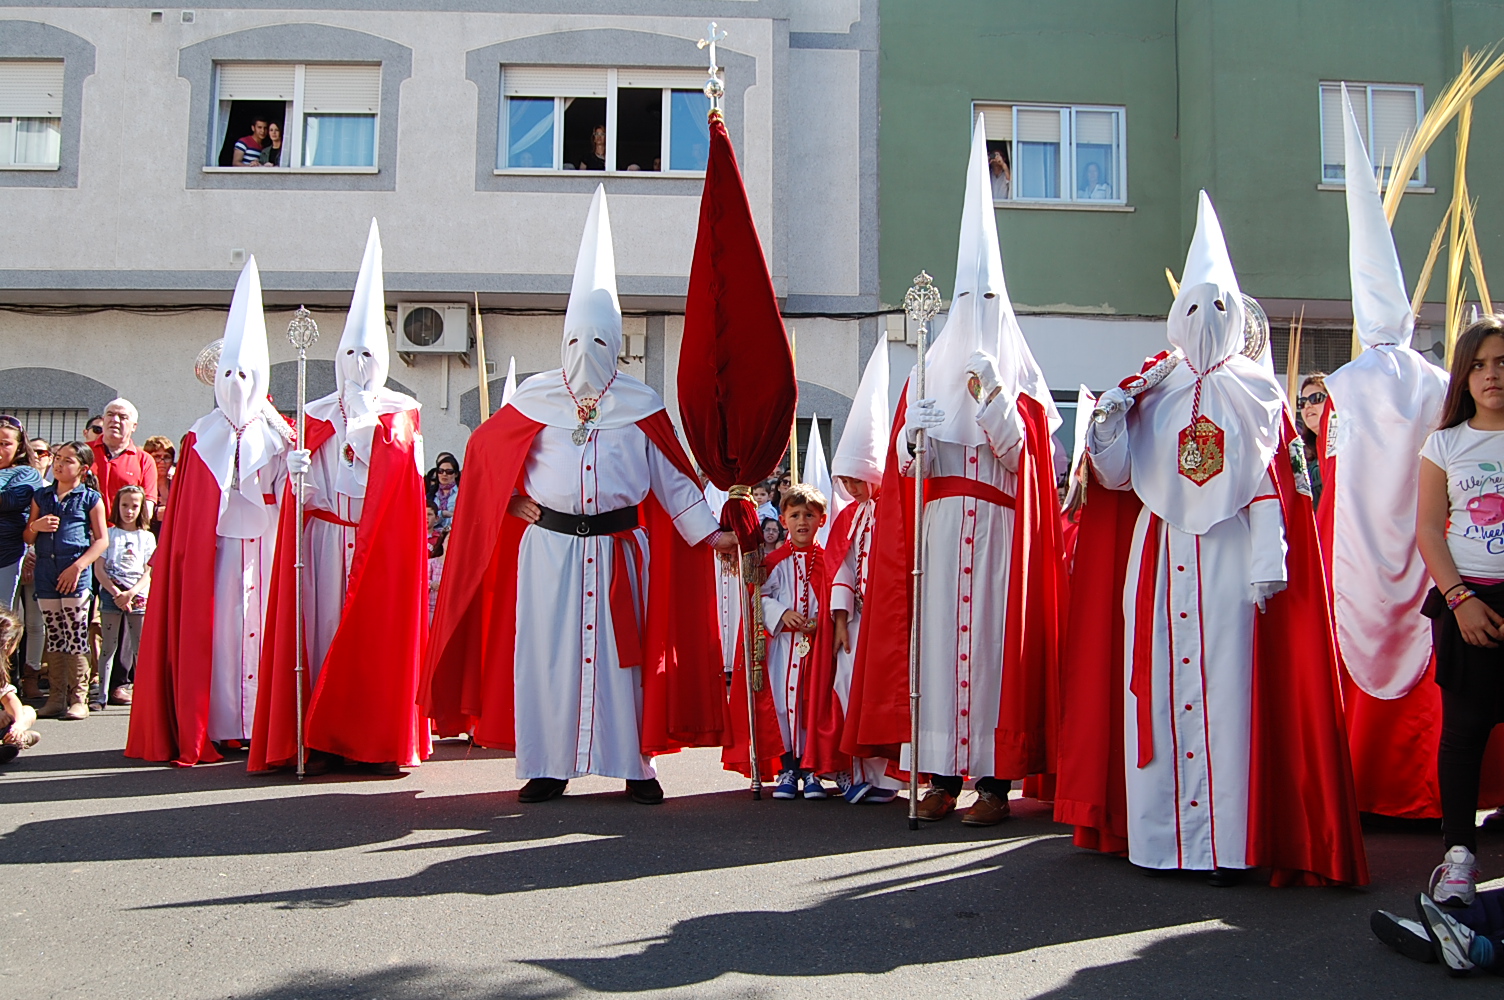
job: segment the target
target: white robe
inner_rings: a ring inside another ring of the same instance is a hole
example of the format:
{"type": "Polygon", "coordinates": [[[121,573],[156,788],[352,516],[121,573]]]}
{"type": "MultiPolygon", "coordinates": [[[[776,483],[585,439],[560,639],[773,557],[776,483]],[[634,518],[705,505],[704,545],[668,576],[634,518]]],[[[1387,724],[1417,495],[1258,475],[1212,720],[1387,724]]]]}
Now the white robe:
{"type": "MultiPolygon", "coordinates": [[[[641,753],[642,688],[640,667],[620,667],[609,599],[616,540],[608,535],[578,537],[531,525],[524,531],[519,548],[514,669],[515,699],[516,776],[522,780],[540,777],[567,779],[588,774],[636,780],[656,777],[650,758],[641,753]]],[[[524,465],[521,490],[542,506],[562,513],[596,515],[641,503],[650,489],[687,543],[699,544],[719,529],[698,484],[678,470],[635,424],[592,432],[584,445],[573,444],[570,428],[544,426],[536,434],[524,465]]],[[[643,559],[643,577],[632,586],[641,623],[649,568],[646,531],[635,531],[643,559]]]]}
{"type": "MultiPolygon", "coordinates": [[[[994,743],[1000,708],[1003,644],[1014,527],[1014,510],[965,495],[932,500],[925,507],[922,643],[920,667],[920,744],[918,770],[929,774],[991,777],[994,771],[994,743]]],[[[928,440],[926,477],[953,476],[977,480],[1010,496],[1016,495],[1016,475],[1025,428],[1014,401],[1003,394],[978,411],[976,420],[987,442],[978,446],[928,440]]],[[[903,745],[901,767],[911,769],[910,744],[903,745]]],[[[914,475],[916,462],[910,461],[903,474],[914,475]]]]}
{"type": "MultiPolygon", "coordinates": [[[[846,611],[849,650],[836,649],[835,690],[844,714],[847,708],[862,617],[860,598],[865,597],[870,567],[871,542],[874,524],[875,501],[869,499],[860,505],[850,525],[851,542],[832,582],[831,611],[846,611]]],[[[853,758],[853,776],[856,781],[866,781],[879,788],[898,789],[902,783],[886,773],[887,762],[886,758],[853,758]]]]}
{"type": "Polygon", "coordinates": [[[265,612],[273,574],[278,507],[286,474],[281,456],[256,471],[263,493],[273,501],[267,504],[269,527],[256,538],[217,537],[214,570],[214,610],[211,681],[207,737],[213,741],[249,739],[254,719],[265,612]]]}
{"type": "Polygon", "coordinates": [[[762,598],[765,627],[770,634],[766,648],[767,681],[772,695],[784,747],[796,755],[802,755],[805,748],[805,731],[808,721],[801,714],[802,705],[798,697],[798,686],[814,653],[814,635],[808,635],[809,649],[801,656],[796,648],[797,633],[786,628],[781,619],[786,611],[792,610],[808,618],[817,619],[820,613],[820,600],[810,574],[810,551],[795,550],[771,569],[762,588],[762,598]]]}
{"type": "MultiPolygon", "coordinates": [[[[1137,699],[1130,692],[1140,569],[1151,513],[1145,506],[1135,524],[1124,590],[1124,741],[1130,861],[1146,868],[1203,870],[1246,867],[1250,756],[1253,641],[1257,610],[1251,583],[1285,579],[1285,536],[1280,506],[1266,472],[1265,486],[1248,506],[1196,536],[1160,520],[1154,596],[1152,690],[1153,758],[1139,768],[1137,699]]],[[[1099,480],[1110,489],[1131,489],[1128,433],[1121,433],[1104,447],[1093,441],[1091,455],[1099,480]]]]}

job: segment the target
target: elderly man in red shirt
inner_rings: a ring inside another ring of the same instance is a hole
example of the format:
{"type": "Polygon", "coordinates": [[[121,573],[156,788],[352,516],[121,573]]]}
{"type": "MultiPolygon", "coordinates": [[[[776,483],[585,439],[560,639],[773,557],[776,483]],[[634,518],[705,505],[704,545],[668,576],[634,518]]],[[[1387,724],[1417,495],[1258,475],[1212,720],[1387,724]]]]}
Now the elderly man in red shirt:
{"type": "Polygon", "coordinates": [[[156,463],[152,457],[134,444],[132,437],[138,421],[138,410],[128,399],[116,398],[105,407],[103,415],[103,433],[92,446],[95,453],[93,467],[106,508],[107,516],[112,516],[113,502],[118,490],[127,485],[142,487],[146,497],[145,516],[149,522],[158,500],[156,463]]]}

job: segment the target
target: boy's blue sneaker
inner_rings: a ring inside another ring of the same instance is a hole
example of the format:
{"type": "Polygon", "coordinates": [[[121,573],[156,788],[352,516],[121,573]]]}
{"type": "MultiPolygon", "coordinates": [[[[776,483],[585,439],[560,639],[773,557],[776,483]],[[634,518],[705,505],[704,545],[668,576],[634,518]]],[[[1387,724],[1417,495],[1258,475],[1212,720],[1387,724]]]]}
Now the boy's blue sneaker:
{"type": "Polygon", "coordinates": [[[772,794],[772,798],[789,800],[797,798],[799,794],[799,783],[797,771],[787,770],[779,773],[772,794]]]}
{"type": "Polygon", "coordinates": [[[886,804],[893,801],[898,796],[898,791],[893,789],[888,789],[873,787],[861,801],[865,804],[886,804]]]}
{"type": "Polygon", "coordinates": [[[871,783],[854,781],[851,775],[841,771],[834,777],[838,790],[842,797],[850,804],[858,804],[872,790],[871,783]]]}
{"type": "Polygon", "coordinates": [[[827,790],[823,786],[818,776],[811,772],[803,776],[803,797],[808,800],[822,800],[828,798],[827,790]]]}

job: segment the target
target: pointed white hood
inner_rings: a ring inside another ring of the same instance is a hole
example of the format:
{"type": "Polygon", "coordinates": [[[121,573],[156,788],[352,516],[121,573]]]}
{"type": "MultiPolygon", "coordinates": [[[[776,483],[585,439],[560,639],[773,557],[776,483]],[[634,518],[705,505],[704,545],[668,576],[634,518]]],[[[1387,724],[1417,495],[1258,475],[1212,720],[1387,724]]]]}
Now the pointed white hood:
{"type": "MultiPolygon", "coordinates": [[[[375,430],[382,416],[406,410],[420,410],[420,404],[410,396],[386,388],[390,357],[386,319],[382,249],[377,221],[373,218],[350,306],[335,357],[336,392],[308,404],[307,411],[311,417],[332,423],[335,433],[334,442],[339,453],[335,489],[351,497],[364,497],[375,430]]],[[[421,469],[421,437],[415,452],[421,469]]]]}
{"type": "Polygon", "coordinates": [[[287,446],[286,427],[269,405],[266,394],[270,378],[269,354],[258,267],[252,256],[238,278],[227,320],[214,381],[216,409],[194,424],[194,449],[216,480],[221,493],[216,528],[221,536],[255,539],[272,526],[273,518],[262,498],[273,489],[269,481],[263,483],[259,474],[287,446]]]}
{"type": "Polygon", "coordinates": [[[347,396],[362,392],[370,393],[385,387],[390,360],[386,323],[382,250],[377,222],[373,217],[351,304],[336,355],[337,389],[347,396]]]}
{"type": "Polygon", "coordinates": [[[508,368],[502,391],[501,406],[506,406],[517,391],[515,355],[509,358],[508,368]]]}
{"type": "Polygon", "coordinates": [[[580,424],[574,400],[597,396],[597,419],[590,425],[594,429],[611,429],[635,423],[664,406],[659,395],[645,384],[617,369],[623,339],[621,311],[617,293],[615,255],[604,185],[597,186],[587,215],[565,316],[561,352],[562,368],[536,374],[519,386],[509,402],[527,417],[547,425],[574,428],[580,424]]]}
{"type": "Polygon", "coordinates": [[[1346,193],[1350,231],[1349,254],[1354,319],[1364,351],[1325,379],[1336,419],[1327,444],[1335,458],[1335,475],[1323,487],[1333,494],[1332,576],[1336,638],[1349,674],[1363,691],[1382,700],[1402,697],[1422,681],[1432,656],[1431,626],[1419,611],[1431,582],[1417,550],[1415,533],[1420,449],[1439,417],[1447,386],[1447,374],[1409,347],[1414,319],[1375,177],[1346,97],[1346,193]]]}
{"type": "Polygon", "coordinates": [[[801,469],[803,481],[819,490],[827,499],[828,506],[826,523],[817,531],[816,541],[822,546],[826,545],[836,517],[849,501],[835,487],[829,466],[826,462],[818,415],[811,413],[811,428],[801,469]]]}
{"type": "Polygon", "coordinates": [[[872,351],[831,464],[831,474],[863,480],[875,487],[881,484],[891,426],[889,400],[890,369],[887,341],[881,338],[872,351]]]}
{"type": "Polygon", "coordinates": [[[1349,225],[1349,256],[1353,310],[1358,336],[1364,348],[1380,344],[1393,344],[1409,348],[1414,326],[1414,317],[1404,277],[1381,200],[1374,170],[1365,151],[1344,83],[1343,90],[1345,136],[1346,196],[1349,225]]]}
{"type": "Polygon", "coordinates": [[[1243,355],[1244,306],[1216,212],[1204,190],[1199,197],[1196,231],[1189,249],[1180,288],[1167,321],[1168,340],[1185,353],[1187,363],[1177,366],[1161,385],[1141,395],[1127,417],[1133,486],[1149,510],[1184,532],[1200,534],[1246,507],[1267,483],[1267,471],[1278,449],[1285,409],[1284,390],[1268,366],[1243,355]],[[1180,436],[1198,411],[1220,431],[1221,470],[1199,483],[1180,473],[1180,436]]]}
{"type": "Polygon", "coordinates": [[[1012,396],[1025,391],[1044,405],[1052,432],[1061,422],[1043,375],[1022,334],[1007,291],[1000,252],[987,158],[983,117],[978,114],[969,157],[958,250],[955,287],[945,325],[927,353],[926,394],[936,400],[947,419],[930,433],[936,439],[975,447],[985,443],[985,436],[975,421],[980,405],[968,392],[967,361],[979,349],[997,358],[1002,390],[1012,396]]]}

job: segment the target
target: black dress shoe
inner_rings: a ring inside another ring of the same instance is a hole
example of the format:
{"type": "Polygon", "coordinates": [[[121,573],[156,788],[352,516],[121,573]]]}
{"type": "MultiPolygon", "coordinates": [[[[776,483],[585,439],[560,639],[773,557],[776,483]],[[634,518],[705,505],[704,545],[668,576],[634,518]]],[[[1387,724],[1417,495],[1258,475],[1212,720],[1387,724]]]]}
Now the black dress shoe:
{"type": "Polygon", "coordinates": [[[369,773],[382,776],[401,776],[403,772],[398,764],[394,761],[378,763],[368,763],[365,768],[369,773]]]}
{"type": "Polygon", "coordinates": [[[664,793],[658,779],[648,779],[634,780],[628,779],[626,783],[626,790],[633,801],[640,804],[653,805],[661,804],[664,800],[664,793]]]}
{"type": "Polygon", "coordinates": [[[568,784],[567,779],[545,778],[530,779],[519,792],[518,799],[520,803],[540,803],[562,795],[568,784]]]}
{"type": "Polygon", "coordinates": [[[1221,888],[1238,886],[1242,880],[1243,871],[1239,869],[1223,868],[1219,867],[1208,875],[1207,882],[1211,886],[1221,888]]]}
{"type": "Polygon", "coordinates": [[[305,763],[304,774],[308,776],[317,776],[325,774],[334,767],[339,765],[343,760],[339,756],[323,751],[311,750],[305,763]]]}

